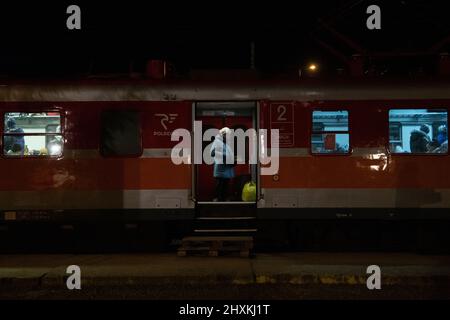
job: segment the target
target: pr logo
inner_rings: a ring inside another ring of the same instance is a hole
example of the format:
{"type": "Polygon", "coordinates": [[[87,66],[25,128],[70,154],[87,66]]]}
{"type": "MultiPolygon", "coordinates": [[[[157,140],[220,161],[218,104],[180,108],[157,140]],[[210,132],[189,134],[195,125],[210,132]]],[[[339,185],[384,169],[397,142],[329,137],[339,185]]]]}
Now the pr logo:
{"type": "Polygon", "coordinates": [[[171,124],[172,123],[173,123],[178,116],[178,114],[176,113],[172,114],[164,114],[160,113],[162,114],[156,114],[154,115],[161,118],[160,122],[162,127],[166,130],[168,129],[167,127],[167,123],[171,124]]]}

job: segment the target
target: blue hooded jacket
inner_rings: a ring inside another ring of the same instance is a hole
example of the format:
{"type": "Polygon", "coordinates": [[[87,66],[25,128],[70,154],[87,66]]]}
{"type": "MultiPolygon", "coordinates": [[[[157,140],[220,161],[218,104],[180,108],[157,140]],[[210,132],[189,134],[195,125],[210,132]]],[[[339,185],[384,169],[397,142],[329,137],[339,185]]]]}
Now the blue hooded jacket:
{"type": "Polygon", "coordinates": [[[232,160],[235,158],[231,149],[223,140],[222,135],[217,135],[212,145],[211,154],[214,158],[214,172],[213,174],[215,178],[220,178],[229,179],[234,178],[235,174],[234,170],[234,166],[231,164],[226,164],[226,159],[227,157],[232,160]],[[222,159],[222,163],[218,163],[218,159],[222,159]]]}
{"type": "MultiPolygon", "coordinates": [[[[22,135],[8,135],[4,137],[4,152],[6,153],[10,150],[14,149],[18,149],[18,150],[14,152],[20,151],[20,152],[23,156],[23,154],[25,146],[24,136],[22,135]]],[[[13,118],[9,118],[6,123],[7,131],[7,132],[12,133],[24,133],[24,130],[21,128],[17,128],[16,126],[16,122],[13,118]]]]}

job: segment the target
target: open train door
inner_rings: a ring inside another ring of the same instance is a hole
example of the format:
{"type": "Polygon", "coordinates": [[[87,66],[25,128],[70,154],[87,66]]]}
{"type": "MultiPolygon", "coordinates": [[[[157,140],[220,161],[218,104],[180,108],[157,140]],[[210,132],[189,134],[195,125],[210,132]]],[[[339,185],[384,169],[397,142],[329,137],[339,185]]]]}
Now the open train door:
{"type": "MultiPolygon", "coordinates": [[[[217,201],[216,188],[216,181],[213,175],[214,165],[206,164],[203,160],[201,164],[195,164],[193,176],[195,181],[193,187],[197,204],[219,204],[223,205],[244,203],[242,196],[242,191],[246,183],[251,182],[255,183],[255,190],[257,190],[257,164],[250,161],[250,152],[255,151],[250,148],[257,148],[257,144],[251,143],[249,139],[245,139],[245,156],[237,153],[238,144],[235,137],[234,149],[233,153],[246,161],[242,164],[236,164],[234,168],[235,177],[229,182],[227,196],[225,201],[217,201]]],[[[220,130],[223,126],[234,130],[241,129],[245,132],[250,129],[257,130],[256,111],[256,102],[199,102],[194,105],[195,121],[201,121],[202,133],[202,139],[204,131],[213,128],[220,130]]],[[[211,147],[211,143],[214,139],[214,137],[207,141],[202,141],[201,151],[211,147]]],[[[256,196],[254,201],[246,201],[256,204],[256,196]]],[[[194,140],[194,144],[200,142],[194,140]]]]}

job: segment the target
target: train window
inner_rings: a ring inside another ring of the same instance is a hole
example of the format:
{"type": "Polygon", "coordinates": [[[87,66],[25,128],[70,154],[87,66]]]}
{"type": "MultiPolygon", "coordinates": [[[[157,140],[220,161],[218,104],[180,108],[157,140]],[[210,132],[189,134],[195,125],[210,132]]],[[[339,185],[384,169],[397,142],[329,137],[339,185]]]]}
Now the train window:
{"type": "Polygon", "coordinates": [[[138,156],[142,153],[140,121],[138,112],[130,111],[107,111],[102,113],[101,122],[101,153],[105,156],[138,156]]]}
{"type": "Polygon", "coordinates": [[[345,154],[350,152],[349,141],[348,111],[313,111],[313,120],[311,142],[311,152],[315,154],[345,154]]]}
{"type": "Polygon", "coordinates": [[[59,113],[55,112],[33,113],[28,113],[10,112],[4,114],[3,147],[3,154],[9,157],[46,156],[60,156],[63,151],[64,141],[61,130],[61,118],[59,113]]]}
{"type": "Polygon", "coordinates": [[[391,109],[389,112],[389,148],[391,153],[428,154],[444,154],[448,153],[447,113],[445,109],[391,109]]]}

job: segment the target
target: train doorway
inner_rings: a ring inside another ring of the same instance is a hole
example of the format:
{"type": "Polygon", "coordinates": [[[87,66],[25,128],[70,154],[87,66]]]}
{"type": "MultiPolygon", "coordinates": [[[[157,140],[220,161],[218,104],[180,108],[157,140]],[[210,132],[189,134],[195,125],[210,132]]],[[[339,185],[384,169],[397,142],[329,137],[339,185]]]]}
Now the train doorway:
{"type": "MultiPolygon", "coordinates": [[[[230,179],[227,188],[226,197],[223,199],[219,199],[218,194],[217,181],[214,177],[214,165],[203,163],[195,165],[193,176],[194,178],[193,185],[197,204],[256,204],[256,196],[251,201],[242,197],[242,192],[245,185],[250,182],[254,183],[256,193],[258,180],[257,177],[258,165],[250,163],[250,152],[257,152],[249,148],[257,148],[257,144],[253,145],[247,138],[245,141],[245,155],[238,154],[237,149],[238,144],[236,140],[232,151],[236,158],[245,158],[245,163],[239,163],[234,166],[234,177],[230,179]]],[[[235,130],[240,129],[244,131],[251,129],[257,130],[257,110],[255,102],[198,102],[194,107],[194,121],[201,121],[202,127],[202,138],[205,131],[209,129],[214,128],[219,130],[225,127],[235,130]]],[[[211,144],[215,138],[214,136],[211,140],[203,141],[201,149],[203,153],[207,147],[211,150],[211,144]]],[[[199,142],[194,141],[194,144],[199,142]]]]}

